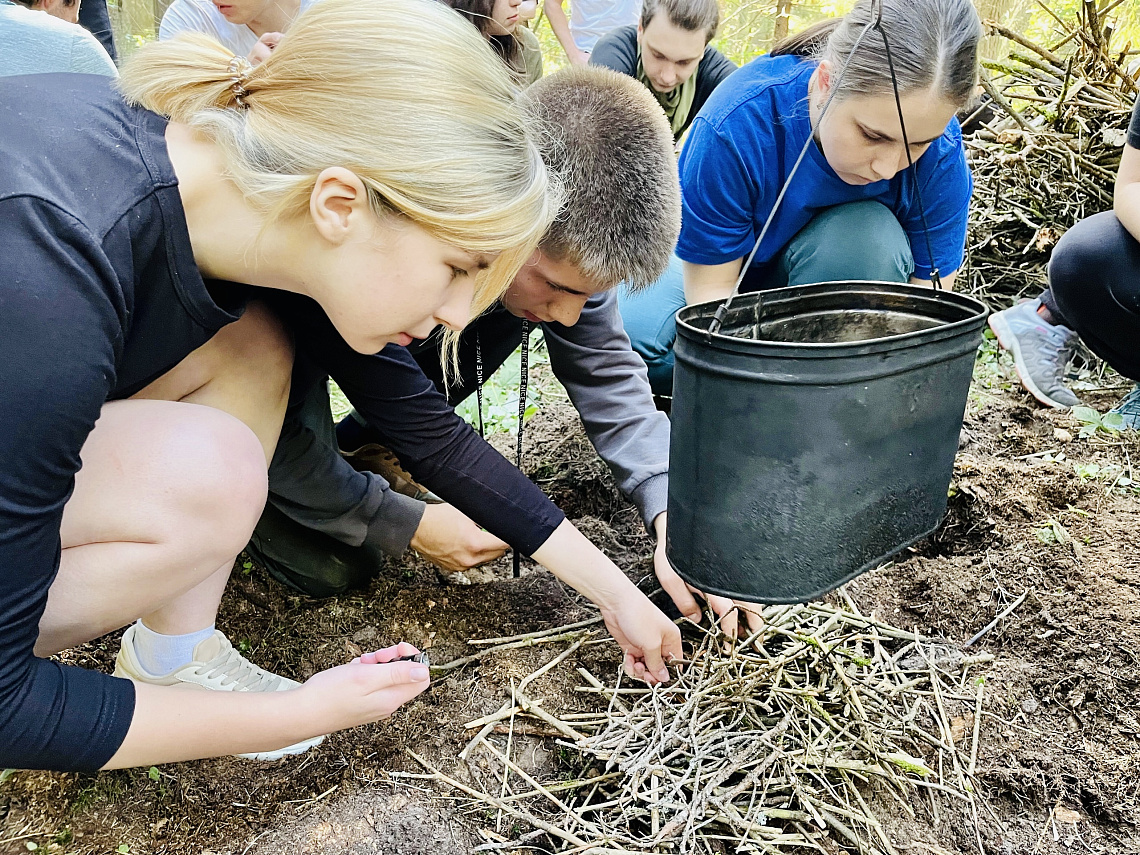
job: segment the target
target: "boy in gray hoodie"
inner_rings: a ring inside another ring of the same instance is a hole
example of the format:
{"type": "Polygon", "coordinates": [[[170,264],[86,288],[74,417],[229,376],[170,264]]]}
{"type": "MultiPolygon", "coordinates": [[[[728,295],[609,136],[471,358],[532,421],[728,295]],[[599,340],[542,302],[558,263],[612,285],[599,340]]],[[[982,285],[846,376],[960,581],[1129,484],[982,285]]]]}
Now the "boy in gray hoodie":
{"type": "MultiPolygon", "coordinates": [[[[380,426],[355,413],[338,427],[335,444],[350,451],[375,441],[397,450],[413,475],[437,494],[456,491],[416,460],[416,433],[476,390],[539,325],[543,331],[553,372],[565,387],[597,452],[612,470],[620,490],[636,504],[649,531],[659,539],[653,562],[660,582],[683,614],[699,621],[701,612],[692,592],[669,566],[664,554],[668,482],[669,422],[655,407],[642,360],[632,350],[617,308],[616,286],[639,288],[652,283],[667,264],[679,231],[679,191],[671,134],[656,104],[634,80],[601,68],[570,68],[542,79],[523,92],[523,101],[538,124],[543,159],[564,184],[566,206],[496,308],[471,323],[460,337],[457,374],[444,384],[439,336],[408,347],[437,394],[399,395],[394,388],[386,398],[400,413],[389,413],[380,426]]],[[[382,478],[333,464],[327,401],[320,390],[306,402],[305,430],[283,432],[281,442],[300,452],[280,448],[270,471],[270,506],[253,542],[254,554],[277,576],[311,593],[334,593],[353,584],[354,567],[375,565],[375,550],[398,555],[409,545],[448,571],[462,570],[502,555],[508,544],[479,526],[494,530],[495,509],[468,512],[475,522],[448,505],[429,505],[392,492],[382,478]],[[319,563],[321,578],[315,587],[306,553],[320,552],[321,540],[298,530],[297,523],[343,542],[326,544],[341,560],[330,562],[325,548],[319,563]],[[332,492],[313,482],[312,472],[344,483],[332,492]],[[342,543],[363,546],[357,556],[342,543]]],[[[732,601],[710,598],[718,615],[732,611],[732,601]]]]}

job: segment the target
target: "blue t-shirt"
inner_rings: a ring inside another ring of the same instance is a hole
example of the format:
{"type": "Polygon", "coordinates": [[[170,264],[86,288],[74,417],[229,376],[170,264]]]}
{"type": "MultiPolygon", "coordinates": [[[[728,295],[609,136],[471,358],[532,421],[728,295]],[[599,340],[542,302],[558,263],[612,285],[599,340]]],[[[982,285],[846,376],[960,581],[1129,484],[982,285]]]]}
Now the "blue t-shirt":
{"type": "MultiPolygon", "coordinates": [[[[748,255],[803,145],[811,133],[807,87],[817,62],[794,56],[760,56],[731,75],[714,92],[694,122],[679,162],[683,203],[682,227],[676,254],[687,262],[709,265],[722,264],[748,255]]],[[[834,172],[817,146],[811,145],[754,260],[745,288],[820,210],[848,202],[876,199],[894,212],[910,240],[917,278],[930,278],[931,266],[911,170],[904,170],[891,179],[860,186],[847,184],[834,172]]],[[[945,275],[962,266],[972,179],[966,163],[959,125],[956,118],[915,163],[937,268],[945,275]]]]}

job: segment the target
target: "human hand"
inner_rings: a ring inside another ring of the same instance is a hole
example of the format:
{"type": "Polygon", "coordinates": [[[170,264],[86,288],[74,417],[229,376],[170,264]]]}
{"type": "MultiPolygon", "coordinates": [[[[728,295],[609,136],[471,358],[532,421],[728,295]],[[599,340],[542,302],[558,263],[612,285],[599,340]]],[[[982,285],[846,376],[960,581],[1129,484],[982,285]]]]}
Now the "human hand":
{"type": "Polygon", "coordinates": [[[254,66],[259,65],[269,57],[272,51],[276,48],[284,34],[277,32],[269,32],[262,35],[247,55],[247,60],[254,66]]]}
{"type": "Polygon", "coordinates": [[[567,51],[567,55],[570,63],[575,66],[583,66],[588,65],[590,54],[575,48],[567,51]]]}
{"type": "Polygon", "coordinates": [[[653,549],[653,570],[657,575],[658,583],[684,616],[696,624],[700,624],[703,612],[696,598],[701,596],[716,615],[722,632],[726,635],[735,636],[739,626],[739,611],[734,602],[727,597],[708,594],[686,583],[673,568],[665,554],[666,514],[660,513],[653,521],[653,529],[657,534],[657,548],[653,549]]]}
{"type": "Polygon", "coordinates": [[[609,607],[600,607],[605,626],[624,652],[624,669],[630,674],[651,684],[667,682],[670,678],[667,663],[682,656],[680,630],[631,583],[628,592],[609,607]]]}
{"type": "Polygon", "coordinates": [[[419,652],[413,645],[402,642],[397,645],[356,657],[350,663],[331,668],[314,675],[297,690],[313,703],[318,728],[315,732],[330,732],[388,718],[402,705],[430,686],[430,672],[427,666],[414,661],[396,661],[406,656],[413,656],[419,652]]]}
{"type": "Polygon", "coordinates": [[[509,547],[507,543],[482,529],[460,511],[448,504],[428,504],[410,544],[415,551],[447,572],[460,572],[495,559],[503,555],[509,547]]]}

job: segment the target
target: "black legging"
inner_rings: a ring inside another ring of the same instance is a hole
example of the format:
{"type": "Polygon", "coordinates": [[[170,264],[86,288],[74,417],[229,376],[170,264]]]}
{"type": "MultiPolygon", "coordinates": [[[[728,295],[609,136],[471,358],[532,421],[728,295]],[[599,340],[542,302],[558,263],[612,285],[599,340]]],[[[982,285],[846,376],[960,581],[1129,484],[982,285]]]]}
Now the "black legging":
{"type": "Polygon", "coordinates": [[[1140,243],[1124,227],[1111,211],[1081,220],[1065,234],[1054,249],[1049,266],[1050,291],[1043,295],[1043,301],[1058,322],[1075,329],[1089,348],[1123,376],[1140,382],[1140,243]]]}

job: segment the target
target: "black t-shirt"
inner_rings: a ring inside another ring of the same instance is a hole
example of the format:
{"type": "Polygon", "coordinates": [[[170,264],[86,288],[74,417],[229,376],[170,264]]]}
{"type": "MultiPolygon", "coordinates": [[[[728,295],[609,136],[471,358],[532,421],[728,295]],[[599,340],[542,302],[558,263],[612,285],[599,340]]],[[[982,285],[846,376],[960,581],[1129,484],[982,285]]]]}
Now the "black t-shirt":
{"type": "Polygon", "coordinates": [[[534,550],[564,518],[539,489],[474,434],[455,414],[401,412],[402,402],[436,392],[404,349],[390,347],[375,357],[351,352],[317,304],[307,298],[214,282],[209,292],[195,264],[177,183],[166,149],[164,117],[126,105],[105,76],[57,74],[5,78],[0,88],[0,365],[5,366],[0,388],[0,767],[87,770],[102,767],[122,743],[134,712],[134,688],[128,681],[34,657],[33,650],[49,589],[60,564],[60,522],[80,464],[80,452],[106,401],[135,394],[239,316],[251,292],[267,300],[296,331],[298,347],[353,392],[352,401],[372,419],[390,418],[420,431],[396,452],[427,463],[472,517],[495,517],[500,536],[534,550]],[[379,372],[385,372],[384,397],[373,401],[369,390],[379,372]],[[210,293],[223,294],[228,302],[219,306],[210,293]]]}
{"type": "MultiPolygon", "coordinates": [[[[637,25],[627,25],[611,31],[599,40],[590,55],[590,64],[610,68],[628,76],[637,78],[637,25]]],[[[691,123],[714,90],[727,76],[737,69],[736,65],[710,44],[706,48],[698,65],[696,90],[693,104],[680,135],[691,123]]]]}
{"type": "Polygon", "coordinates": [[[0,397],[0,766],[90,770],[106,763],[124,739],[133,714],[134,690],[131,682],[34,657],[33,645],[60,557],[60,521],[80,464],[80,451],[106,400],[129,396],[176,364],[238,315],[213,302],[194,263],[173,167],[166,154],[163,117],[125,105],[104,76],[55,74],[7,78],[0,88],[0,365],[4,366],[0,397]]]}

